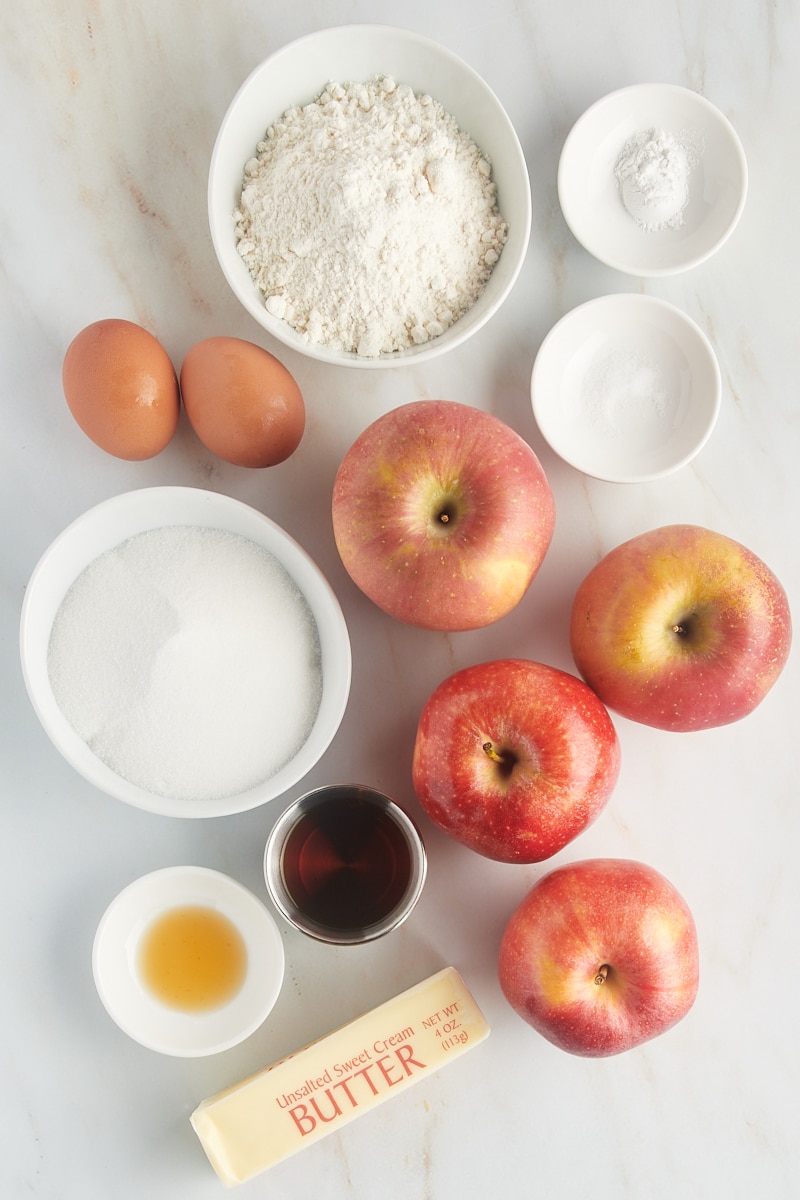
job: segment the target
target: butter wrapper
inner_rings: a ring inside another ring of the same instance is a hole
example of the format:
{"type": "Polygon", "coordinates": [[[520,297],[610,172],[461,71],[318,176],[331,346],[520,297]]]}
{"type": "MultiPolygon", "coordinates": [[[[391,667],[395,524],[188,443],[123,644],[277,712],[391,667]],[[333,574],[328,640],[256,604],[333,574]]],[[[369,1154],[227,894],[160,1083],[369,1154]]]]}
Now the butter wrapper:
{"type": "Polygon", "coordinates": [[[314,1143],[420,1081],[483,1041],[489,1035],[489,1026],[457,970],[448,967],[315,1042],[200,1103],[190,1120],[207,1156],[222,1182],[229,1187],[246,1181],[303,1148],[314,1143]]]}

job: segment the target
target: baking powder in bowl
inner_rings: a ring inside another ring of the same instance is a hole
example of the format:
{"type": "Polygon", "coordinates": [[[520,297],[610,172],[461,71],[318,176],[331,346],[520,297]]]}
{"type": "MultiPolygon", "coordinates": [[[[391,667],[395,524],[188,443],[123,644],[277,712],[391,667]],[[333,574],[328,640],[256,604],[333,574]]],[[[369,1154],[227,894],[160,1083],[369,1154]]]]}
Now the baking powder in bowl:
{"type": "Polygon", "coordinates": [[[614,166],[622,201],[628,213],[645,231],[657,231],[679,228],[683,222],[684,212],[689,200],[689,183],[691,173],[697,165],[700,157],[700,146],[697,136],[685,131],[675,134],[659,129],[651,129],[638,132],[626,142],[614,166]]]}
{"type": "Polygon", "coordinates": [[[317,626],[306,599],[273,554],[243,536],[223,530],[189,526],[170,526],[138,533],[95,559],[72,584],[57,612],[50,638],[47,665],[54,696],[68,722],[101,760],[120,776],[152,793],[176,799],[215,799],[245,791],[270,777],[295,755],[310,733],[321,699],[321,654],[317,626]]]}
{"type": "Polygon", "coordinates": [[[498,209],[490,164],[477,146],[437,101],[383,75],[365,83],[329,84],[313,103],[288,110],[268,131],[245,166],[243,190],[234,218],[238,249],[271,314],[285,321],[309,341],[366,357],[407,349],[440,335],[476,303],[507,239],[507,226],[498,209]]]}

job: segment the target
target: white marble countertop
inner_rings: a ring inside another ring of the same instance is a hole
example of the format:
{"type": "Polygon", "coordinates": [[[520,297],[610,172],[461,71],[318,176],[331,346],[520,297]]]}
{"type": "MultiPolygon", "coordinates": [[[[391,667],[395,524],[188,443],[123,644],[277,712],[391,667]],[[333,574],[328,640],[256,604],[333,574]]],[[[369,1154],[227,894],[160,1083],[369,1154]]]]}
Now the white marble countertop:
{"type": "Polygon", "coordinates": [[[334,584],[353,632],[353,697],[338,738],[303,786],[354,779],[384,788],[419,817],[408,768],[418,713],[430,690],[457,666],[514,652],[570,669],[566,618],[573,589],[602,552],[644,528],[688,520],[740,539],[770,564],[800,609],[797,267],[800,262],[800,7],[790,3],[711,5],[702,0],[420,3],[181,0],[16,0],[0,17],[2,345],[0,364],[2,550],[0,720],[2,775],[2,1140],[0,1190],[9,1200],[212,1199],[222,1191],[187,1121],[199,1100],[450,963],[460,969],[492,1025],[491,1039],[457,1064],[241,1189],[242,1197],[467,1198],[495,1195],[604,1200],[732,1200],[757,1195],[779,1200],[800,1194],[798,972],[797,655],[761,708],[740,724],[696,735],[671,735],[619,720],[623,773],[605,814],[575,843],[542,867],[513,867],[481,860],[424,825],[431,863],[426,890],[411,920],[389,937],[362,949],[325,948],[282,926],[289,970],[271,1020],[239,1047],[209,1059],[171,1060],[131,1042],[103,1011],[91,980],[91,940],[105,905],[127,881],[158,867],[187,861],[229,872],[265,899],[260,856],[281,805],[206,823],[157,818],[106,798],[80,779],[49,744],[25,696],[17,654],[18,617],[27,578],[43,550],[70,520],[101,499],[131,488],[174,482],[226,491],[271,515],[306,547],[334,584]],[[131,465],[102,454],[75,426],[60,391],[61,358],[77,330],[104,316],[128,317],[155,331],[176,363],[197,339],[224,332],[268,343],[230,294],[212,252],[205,214],[206,173],[216,128],[241,79],[274,48],[317,27],[361,21],[398,23],[443,42],[487,79],[515,121],[532,179],[534,233],[523,272],[502,310],[470,343],[426,365],[387,373],[329,368],[280,351],[307,398],[308,429],[299,451],[284,465],[262,472],[227,467],[202,450],[183,418],[175,441],[155,460],[131,465]],[[345,576],[332,540],[328,498],[338,462],[358,432],[388,407],[431,396],[485,406],[517,429],[539,453],[557,498],[557,533],[538,580],[514,613],[481,632],[447,636],[399,626],[367,602],[345,576]],[[693,1012],[666,1036],[617,1058],[584,1061],[553,1048],[509,1010],[495,977],[499,936],[518,899],[550,865],[596,854],[635,857],[661,869],[688,899],[699,926],[703,976],[693,1012]],[[708,263],[677,277],[643,282],[600,265],[571,237],[557,205],[556,166],[566,132],[590,103],[620,86],[657,80],[699,90],[733,122],[748,156],[751,193],[733,238],[708,263]],[[596,295],[645,290],[679,305],[708,333],[721,364],[724,404],[714,435],[692,465],[657,483],[621,487],[585,478],[549,453],[532,419],[528,378],[542,336],[567,309],[596,295]]]}

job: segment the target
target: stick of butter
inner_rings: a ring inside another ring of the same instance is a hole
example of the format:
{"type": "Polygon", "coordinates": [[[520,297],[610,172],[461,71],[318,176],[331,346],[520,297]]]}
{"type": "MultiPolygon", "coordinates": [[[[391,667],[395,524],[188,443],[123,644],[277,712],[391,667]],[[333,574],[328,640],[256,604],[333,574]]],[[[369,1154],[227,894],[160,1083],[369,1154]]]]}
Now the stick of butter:
{"type": "Polygon", "coordinates": [[[190,1120],[215,1171],[226,1186],[241,1183],[318,1140],[414,1084],[485,1039],[490,1032],[488,1024],[458,972],[450,966],[321,1039],[200,1103],[190,1120]]]}

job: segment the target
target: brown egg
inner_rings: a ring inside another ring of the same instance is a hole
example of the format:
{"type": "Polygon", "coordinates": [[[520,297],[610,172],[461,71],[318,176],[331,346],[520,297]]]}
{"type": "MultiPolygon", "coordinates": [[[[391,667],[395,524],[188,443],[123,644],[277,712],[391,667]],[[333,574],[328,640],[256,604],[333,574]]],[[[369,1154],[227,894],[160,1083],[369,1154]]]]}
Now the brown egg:
{"type": "Polygon", "coordinates": [[[70,410],[83,432],[103,450],[121,459],[142,460],[158,454],[172,438],[178,422],[180,399],[176,372],[167,353],[155,337],[139,325],[122,319],[105,319],[89,325],[76,336],[66,351],[62,371],[63,390],[70,410]]]}
{"type": "Polygon", "coordinates": [[[180,384],[185,411],[198,438],[215,455],[237,466],[260,468],[278,464],[290,456],[299,444],[305,430],[305,408],[302,394],[289,370],[268,351],[250,342],[233,337],[217,336],[198,342],[188,352],[181,367],[180,384]]]}

